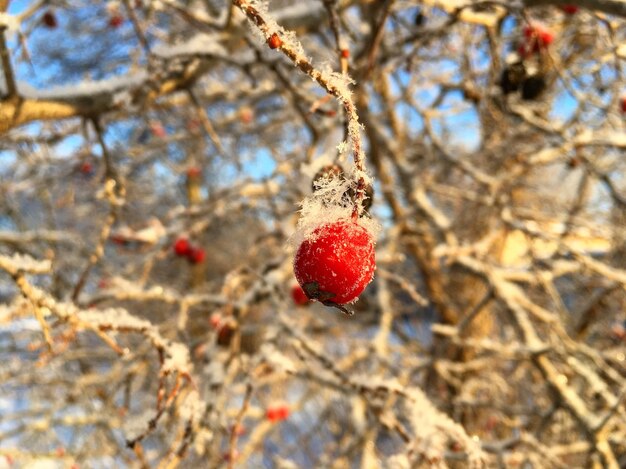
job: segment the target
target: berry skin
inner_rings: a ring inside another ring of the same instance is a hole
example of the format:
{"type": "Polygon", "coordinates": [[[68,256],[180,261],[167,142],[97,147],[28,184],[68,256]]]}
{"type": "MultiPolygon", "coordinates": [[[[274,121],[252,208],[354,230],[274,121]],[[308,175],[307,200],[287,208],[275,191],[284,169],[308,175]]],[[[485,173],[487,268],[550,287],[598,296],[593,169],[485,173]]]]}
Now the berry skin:
{"type": "Polygon", "coordinates": [[[621,109],[622,113],[626,114],[626,96],[621,98],[621,109]]]}
{"type": "Polygon", "coordinates": [[[206,253],[204,249],[200,248],[190,248],[189,252],[187,253],[187,257],[189,261],[193,264],[199,264],[205,261],[206,253]]]}
{"type": "Polygon", "coordinates": [[[272,405],[267,409],[266,413],[266,417],[270,422],[275,423],[287,419],[289,416],[289,409],[287,405],[283,404],[277,405],[272,405]]]}
{"type": "Polygon", "coordinates": [[[58,24],[57,21],[55,14],[51,11],[48,11],[43,15],[42,20],[45,26],[51,29],[52,29],[56,28],[58,24]]]}
{"type": "Polygon", "coordinates": [[[294,261],[294,270],[296,278],[309,298],[314,299],[330,306],[334,306],[348,303],[356,299],[363,291],[373,278],[375,267],[374,241],[370,233],[355,221],[347,219],[324,224],[315,229],[309,238],[302,242],[296,253],[294,261]]]}
{"type": "Polygon", "coordinates": [[[275,33],[273,33],[270,37],[267,42],[270,49],[276,49],[282,46],[282,41],[279,36],[275,33]]]}
{"type": "Polygon", "coordinates": [[[176,240],[173,246],[175,254],[179,256],[186,256],[190,254],[192,248],[187,238],[181,237],[176,240]]]}
{"type": "Polygon", "coordinates": [[[291,291],[291,295],[294,302],[297,306],[302,306],[307,305],[310,301],[303,289],[297,284],[292,287],[291,291]]]}
{"type": "Polygon", "coordinates": [[[341,57],[346,59],[349,58],[350,54],[349,50],[347,49],[342,49],[341,52],[341,57]]]}

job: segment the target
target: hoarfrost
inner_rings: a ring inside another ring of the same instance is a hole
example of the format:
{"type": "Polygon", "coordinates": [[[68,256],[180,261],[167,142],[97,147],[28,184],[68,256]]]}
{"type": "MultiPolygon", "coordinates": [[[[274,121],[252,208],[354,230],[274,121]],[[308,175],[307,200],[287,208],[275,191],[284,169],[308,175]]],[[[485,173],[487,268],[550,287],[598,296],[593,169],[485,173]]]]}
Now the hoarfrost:
{"type": "Polygon", "coordinates": [[[180,343],[171,343],[167,349],[167,355],[162,368],[164,373],[175,371],[186,373],[190,372],[189,368],[190,362],[189,351],[187,347],[180,343]]]}
{"type": "Polygon", "coordinates": [[[201,417],[202,417],[206,404],[201,400],[199,393],[195,390],[191,390],[187,395],[184,400],[179,409],[180,416],[184,419],[190,421],[195,421],[201,417]]]}
{"type": "MultiPolygon", "coordinates": [[[[356,190],[356,181],[348,172],[348,178],[334,177],[322,178],[316,181],[316,190],[302,201],[299,219],[296,230],[291,239],[292,245],[297,248],[306,239],[310,239],[313,232],[320,226],[342,220],[352,220],[353,206],[351,199],[345,195],[351,189],[356,190]]],[[[361,217],[355,220],[355,224],[363,227],[375,240],[381,226],[374,220],[367,217],[361,217]]]]}

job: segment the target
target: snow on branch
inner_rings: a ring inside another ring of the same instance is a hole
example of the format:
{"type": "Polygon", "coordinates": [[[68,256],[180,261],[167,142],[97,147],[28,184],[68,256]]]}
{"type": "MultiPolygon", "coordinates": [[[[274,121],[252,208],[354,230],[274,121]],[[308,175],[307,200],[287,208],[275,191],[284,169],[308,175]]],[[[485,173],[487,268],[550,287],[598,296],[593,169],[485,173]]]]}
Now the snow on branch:
{"type": "Polygon", "coordinates": [[[14,277],[20,273],[39,274],[45,274],[51,272],[51,262],[48,260],[36,260],[28,255],[27,255],[17,253],[12,256],[8,256],[0,254],[0,268],[14,277]]]}

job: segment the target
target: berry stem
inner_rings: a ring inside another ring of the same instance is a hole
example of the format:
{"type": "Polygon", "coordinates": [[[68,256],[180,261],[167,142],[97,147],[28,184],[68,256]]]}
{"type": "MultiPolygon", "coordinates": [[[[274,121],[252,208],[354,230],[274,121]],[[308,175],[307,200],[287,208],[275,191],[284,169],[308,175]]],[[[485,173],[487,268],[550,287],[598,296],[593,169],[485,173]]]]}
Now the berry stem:
{"type": "MultiPolygon", "coordinates": [[[[337,78],[327,72],[317,70],[306,56],[294,49],[288,41],[283,41],[280,49],[300,70],[318,83],[330,94],[336,97],[344,107],[348,122],[347,126],[348,138],[352,147],[354,162],[357,172],[358,183],[356,192],[354,212],[358,215],[360,206],[365,194],[365,158],[360,131],[361,127],[356,108],[348,89],[333,84],[337,78]]],[[[264,18],[262,13],[255,8],[246,0],[232,0],[234,5],[240,9],[260,30],[268,41],[274,35],[281,36],[281,32],[269,21],[264,18]]]]}

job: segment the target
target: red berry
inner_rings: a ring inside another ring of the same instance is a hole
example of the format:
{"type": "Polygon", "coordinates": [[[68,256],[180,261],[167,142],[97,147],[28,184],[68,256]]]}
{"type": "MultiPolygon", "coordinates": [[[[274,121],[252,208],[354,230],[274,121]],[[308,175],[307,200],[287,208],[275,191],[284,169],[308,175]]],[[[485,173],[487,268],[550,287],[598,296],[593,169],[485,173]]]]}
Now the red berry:
{"type": "Polygon", "coordinates": [[[80,169],[81,173],[85,175],[91,175],[93,171],[93,166],[90,162],[86,161],[82,163],[80,169]]]}
{"type": "Polygon", "coordinates": [[[222,325],[222,318],[221,314],[217,313],[213,313],[209,318],[209,322],[211,326],[214,330],[218,330],[221,329],[222,325]]]}
{"type": "Polygon", "coordinates": [[[342,49],[341,52],[341,57],[346,59],[349,58],[350,54],[349,50],[347,49],[342,49]]]}
{"type": "Polygon", "coordinates": [[[323,224],[312,232],[308,239],[302,242],[296,253],[294,261],[294,270],[296,278],[309,298],[316,299],[324,303],[344,304],[355,300],[372,280],[375,268],[374,240],[369,232],[355,221],[351,220],[341,220],[330,223],[323,224]]]}
{"type": "Polygon", "coordinates": [[[193,264],[198,264],[204,262],[206,255],[205,250],[201,248],[190,248],[190,249],[187,253],[187,257],[189,261],[193,264]]]}
{"type": "Polygon", "coordinates": [[[576,14],[579,10],[579,7],[575,5],[569,4],[565,4],[567,5],[563,5],[560,7],[563,12],[570,15],[576,14]]]}
{"type": "Polygon", "coordinates": [[[242,107],[239,112],[239,117],[242,123],[247,125],[248,124],[252,123],[252,122],[254,118],[254,114],[253,110],[249,107],[245,106],[247,107],[242,107]]]}
{"type": "Polygon", "coordinates": [[[189,168],[188,167],[187,174],[188,178],[193,179],[198,178],[201,176],[202,172],[202,168],[197,166],[193,166],[189,168]]]}
{"type": "Polygon", "coordinates": [[[43,15],[42,20],[45,26],[52,29],[57,27],[58,23],[55,15],[52,11],[48,11],[43,15]]]}
{"type": "Polygon", "coordinates": [[[125,246],[129,244],[129,243],[128,239],[124,236],[119,234],[113,234],[109,237],[113,243],[121,246],[125,246]]]}
{"type": "Polygon", "coordinates": [[[111,16],[109,20],[109,23],[110,27],[115,28],[119,27],[122,24],[123,20],[122,16],[118,14],[114,14],[116,15],[111,16]]]}
{"type": "Polygon", "coordinates": [[[540,24],[525,25],[523,32],[527,42],[524,47],[527,53],[528,51],[536,53],[539,50],[548,46],[554,41],[554,33],[546,27],[540,24]]]}
{"type": "Polygon", "coordinates": [[[271,50],[272,49],[276,49],[282,46],[282,41],[279,36],[275,33],[273,33],[270,37],[267,42],[271,50]]]}
{"type": "Polygon", "coordinates": [[[626,96],[621,98],[621,111],[626,114],[626,96]]]}
{"type": "Polygon", "coordinates": [[[266,417],[270,422],[275,423],[287,419],[289,416],[289,409],[287,405],[283,404],[275,404],[277,405],[272,405],[267,409],[266,413],[266,417]]]}
{"type": "Polygon", "coordinates": [[[292,287],[291,291],[291,295],[293,300],[295,304],[299,306],[303,306],[309,303],[310,301],[303,289],[297,284],[292,287]]]}
{"type": "Polygon", "coordinates": [[[151,130],[153,134],[157,137],[162,138],[166,137],[167,133],[166,129],[164,128],[162,124],[158,122],[155,122],[151,124],[151,130]]]}
{"type": "Polygon", "coordinates": [[[176,240],[173,246],[176,255],[181,256],[188,256],[191,250],[191,246],[187,238],[181,237],[176,240]]]}

